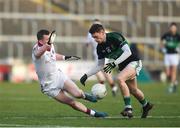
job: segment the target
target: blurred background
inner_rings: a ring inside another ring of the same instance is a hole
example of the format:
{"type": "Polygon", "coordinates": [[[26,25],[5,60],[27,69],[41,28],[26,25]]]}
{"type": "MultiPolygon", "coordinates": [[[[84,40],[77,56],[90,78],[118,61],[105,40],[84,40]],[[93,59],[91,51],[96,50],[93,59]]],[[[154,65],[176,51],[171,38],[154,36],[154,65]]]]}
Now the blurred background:
{"type": "Polygon", "coordinates": [[[81,61],[65,62],[59,62],[60,67],[72,78],[78,80],[83,73],[87,71],[88,68],[94,66],[93,59],[92,48],[86,46],[86,38],[89,27],[94,19],[99,19],[108,31],[114,31],[121,32],[131,43],[138,51],[140,56],[143,61],[144,69],[141,74],[139,80],[141,81],[161,80],[165,79],[163,71],[163,57],[161,53],[159,44],[161,35],[167,31],[168,31],[168,25],[172,22],[176,22],[179,28],[180,26],[180,0],[0,0],[0,75],[0,81],[5,81],[20,82],[24,81],[29,82],[37,79],[32,62],[31,55],[32,48],[36,41],[36,32],[41,29],[56,30],[57,35],[55,47],[56,47],[56,52],[68,55],[76,55],[82,57],[81,61]]]}

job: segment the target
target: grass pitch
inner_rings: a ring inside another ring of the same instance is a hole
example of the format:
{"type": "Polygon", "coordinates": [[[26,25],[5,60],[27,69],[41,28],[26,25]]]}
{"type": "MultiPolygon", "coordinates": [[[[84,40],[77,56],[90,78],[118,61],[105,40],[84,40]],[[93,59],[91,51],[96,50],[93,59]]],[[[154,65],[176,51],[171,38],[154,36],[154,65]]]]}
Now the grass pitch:
{"type": "MultiPolygon", "coordinates": [[[[91,103],[81,100],[84,104],[91,108],[101,111],[106,111],[109,115],[109,117],[104,119],[100,118],[96,118],[90,117],[82,113],[78,112],[74,110],[68,106],[61,104],[41,93],[38,83],[33,83],[29,84],[25,83],[18,84],[8,83],[0,83],[0,127],[48,127],[50,126],[55,127],[59,126],[76,127],[122,127],[165,127],[180,126],[180,91],[174,94],[168,94],[166,90],[167,88],[166,86],[160,83],[140,84],[139,86],[145,94],[146,98],[155,104],[154,108],[147,119],[140,119],[141,113],[141,107],[139,103],[132,97],[132,103],[134,111],[134,119],[125,119],[119,114],[123,109],[124,104],[120,93],[115,97],[113,97],[109,88],[108,95],[103,99],[96,103],[91,103]]],[[[78,83],[79,87],[86,91],[90,91],[91,85],[95,82],[90,82],[85,88],[78,83]]]]}

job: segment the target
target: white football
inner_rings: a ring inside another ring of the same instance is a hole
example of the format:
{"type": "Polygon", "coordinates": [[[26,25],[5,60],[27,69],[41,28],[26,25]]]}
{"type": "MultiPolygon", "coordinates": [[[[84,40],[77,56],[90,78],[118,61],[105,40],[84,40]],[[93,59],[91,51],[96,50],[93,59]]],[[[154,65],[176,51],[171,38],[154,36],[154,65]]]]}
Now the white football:
{"type": "Polygon", "coordinates": [[[91,92],[93,96],[95,96],[99,99],[100,99],[104,98],[107,94],[107,90],[105,85],[104,84],[96,83],[98,84],[94,84],[91,89],[91,92]]]}

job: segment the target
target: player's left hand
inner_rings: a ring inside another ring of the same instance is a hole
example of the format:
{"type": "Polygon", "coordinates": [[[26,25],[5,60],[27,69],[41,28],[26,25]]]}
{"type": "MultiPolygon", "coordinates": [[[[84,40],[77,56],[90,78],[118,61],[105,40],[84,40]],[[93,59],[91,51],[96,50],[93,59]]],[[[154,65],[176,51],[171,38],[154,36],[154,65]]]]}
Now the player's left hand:
{"type": "Polygon", "coordinates": [[[65,60],[77,60],[82,59],[80,57],[76,56],[65,56],[65,60]]]}
{"type": "Polygon", "coordinates": [[[115,63],[114,62],[106,64],[107,66],[103,68],[104,72],[107,73],[111,73],[112,69],[116,67],[115,63]]]}
{"type": "Polygon", "coordinates": [[[49,45],[53,44],[55,40],[56,36],[55,31],[54,29],[50,34],[49,39],[47,43],[49,45]]]}

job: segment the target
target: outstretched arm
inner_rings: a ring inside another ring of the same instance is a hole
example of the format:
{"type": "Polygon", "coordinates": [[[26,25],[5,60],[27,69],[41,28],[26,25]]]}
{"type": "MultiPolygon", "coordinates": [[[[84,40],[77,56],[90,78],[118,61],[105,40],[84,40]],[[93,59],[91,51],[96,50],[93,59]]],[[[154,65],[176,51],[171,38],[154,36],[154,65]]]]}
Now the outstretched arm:
{"type": "Polygon", "coordinates": [[[60,54],[56,54],[56,60],[79,60],[80,58],[81,57],[73,56],[67,56],[60,54]]]}
{"type": "Polygon", "coordinates": [[[105,61],[105,58],[101,59],[98,60],[98,65],[97,65],[86,73],[82,76],[80,80],[81,84],[83,84],[85,87],[85,83],[87,79],[87,78],[95,74],[101,70],[103,69],[105,61]]]}
{"type": "Polygon", "coordinates": [[[103,69],[105,61],[105,59],[99,59],[98,62],[98,64],[86,73],[88,77],[89,77],[95,74],[103,69]]]}
{"type": "Polygon", "coordinates": [[[65,60],[65,56],[61,54],[56,53],[56,60],[65,60]]]}

